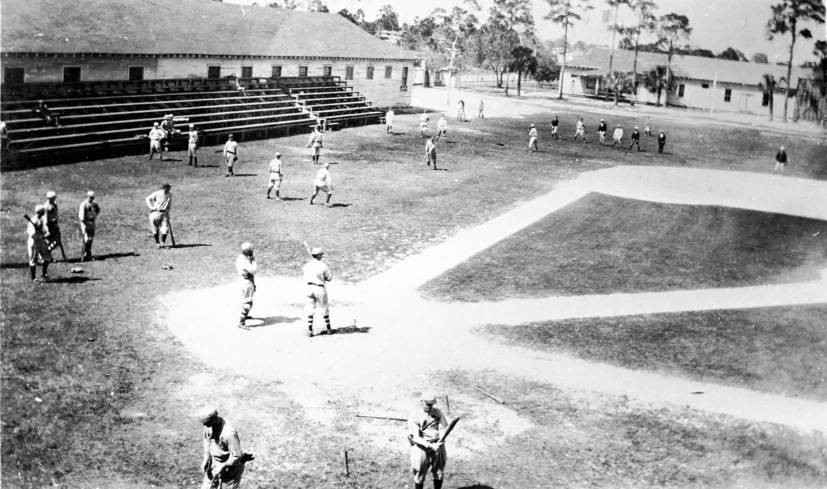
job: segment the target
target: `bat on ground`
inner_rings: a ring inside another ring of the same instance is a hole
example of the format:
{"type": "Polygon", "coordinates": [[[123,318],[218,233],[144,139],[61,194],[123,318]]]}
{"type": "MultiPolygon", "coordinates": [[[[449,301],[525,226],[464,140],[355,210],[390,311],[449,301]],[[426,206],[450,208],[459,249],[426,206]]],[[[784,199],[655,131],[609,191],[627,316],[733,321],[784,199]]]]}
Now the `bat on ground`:
{"type": "Polygon", "coordinates": [[[168,218],[167,220],[167,224],[171,241],[172,247],[174,248],[176,247],[175,240],[171,224],[171,220],[170,222],[168,218]]]}

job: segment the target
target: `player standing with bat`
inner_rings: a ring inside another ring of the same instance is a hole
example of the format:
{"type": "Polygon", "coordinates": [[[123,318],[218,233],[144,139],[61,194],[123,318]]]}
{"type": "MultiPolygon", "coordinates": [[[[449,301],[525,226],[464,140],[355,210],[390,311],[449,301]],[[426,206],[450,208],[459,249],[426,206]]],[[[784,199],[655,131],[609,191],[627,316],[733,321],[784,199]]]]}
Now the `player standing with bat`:
{"type": "Polygon", "coordinates": [[[42,261],[42,273],[41,278],[48,281],[48,266],[52,259],[47,240],[49,236],[49,232],[46,219],[46,208],[42,205],[37,205],[35,209],[35,215],[33,219],[24,213],[24,217],[28,223],[27,230],[27,248],[29,261],[28,262],[31,280],[36,282],[36,268],[38,261],[42,261]]]}
{"type": "Polygon", "coordinates": [[[454,419],[450,424],[440,409],[435,406],[436,402],[435,395],[429,391],[424,391],[420,399],[420,407],[414,410],[408,420],[408,438],[411,444],[411,467],[414,478],[414,489],[422,489],[429,468],[433,476],[434,489],[441,489],[443,482],[445,465],[447,458],[444,442],[456,424],[459,418],[454,419]]]}
{"type": "Polygon", "coordinates": [[[326,283],[332,280],[332,274],[327,264],[322,261],[324,253],[321,248],[316,247],[311,250],[305,240],[304,245],[311,258],[303,267],[303,275],[307,289],[306,298],[308,329],[308,337],[314,337],[313,326],[316,312],[322,312],[326,329],[326,334],[332,334],[327,293],[326,287],[326,283]]]}

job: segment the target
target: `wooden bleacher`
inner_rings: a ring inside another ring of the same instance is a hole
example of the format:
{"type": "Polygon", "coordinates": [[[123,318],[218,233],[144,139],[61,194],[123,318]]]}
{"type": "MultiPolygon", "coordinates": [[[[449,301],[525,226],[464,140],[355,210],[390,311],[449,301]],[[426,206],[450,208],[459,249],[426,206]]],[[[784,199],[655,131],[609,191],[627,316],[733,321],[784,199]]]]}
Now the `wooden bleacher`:
{"type": "Polygon", "coordinates": [[[377,122],[381,113],[337,77],[274,78],[272,79],[242,79],[246,95],[230,86],[231,80],[154,80],[150,82],[90,82],[83,86],[76,84],[35,84],[3,90],[2,119],[7,125],[8,144],[3,156],[4,169],[19,164],[27,167],[33,162],[41,163],[144,153],[148,150],[147,136],[154,123],[161,121],[166,114],[174,114],[176,128],[184,134],[170,138],[173,151],[185,148],[187,125],[193,123],[202,135],[201,145],[223,144],[226,134],[233,132],[239,140],[265,138],[306,131],[320,122],[326,127],[377,122]],[[59,126],[46,125],[44,120],[33,112],[39,97],[59,119],[59,126]]]}

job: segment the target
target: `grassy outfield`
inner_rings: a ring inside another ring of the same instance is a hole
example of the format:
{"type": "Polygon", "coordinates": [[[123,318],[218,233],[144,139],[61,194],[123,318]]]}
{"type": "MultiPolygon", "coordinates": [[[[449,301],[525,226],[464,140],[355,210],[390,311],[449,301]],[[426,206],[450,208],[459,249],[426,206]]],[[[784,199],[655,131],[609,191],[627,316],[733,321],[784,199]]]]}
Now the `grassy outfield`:
{"type": "MultiPolygon", "coordinates": [[[[337,477],[342,444],[371,445],[352,431],[352,419],[341,417],[332,428],[308,421],[300,407],[279,392],[277,383],[261,383],[215,371],[189,356],[166,329],[155,298],[176,290],[210,286],[234,280],[233,260],[242,241],[254,242],[263,275],[297,275],[306,257],[301,241],[324,247],[337,280],[358,280],[386,267],[390,261],[423,248],[464,227],[483,222],[581,172],[618,163],[669,164],[707,166],[715,162],[696,150],[677,152],[681,140],[692,141],[697,134],[739,140],[746,157],[732,158],[739,169],[766,169],[749,155],[767,152],[751,143],[757,136],[750,130],[711,131],[669,125],[677,154],[626,153],[592,144],[544,145],[542,154],[525,153],[527,120],[482,120],[450,127],[448,144],[440,143],[439,165],[449,171],[429,171],[423,166],[423,144],[416,131],[416,116],[398,116],[397,130],[405,133],[390,137],[378,126],[342,130],[326,136],[324,160],[338,163],[331,168],[336,189],[334,209],[307,205],[314,170],[304,149],[305,135],[241,144],[238,178],[224,178],[216,148],[201,149],[201,169],[188,168],[184,162],[159,162],[130,157],[3,173],[0,229],[0,279],[2,283],[2,485],[9,487],[105,487],[113,485],[177,487],[192,485],[199,474],[200,428],[191,415],[194,408],[210,402],[222,406],[240,429],[244,443],[260,456],[249,472],[250,487],[397,487],[408,480],[404,454],[364,451],[357,457],[372,461],[372,469],[356,482],[337,477]],[[102,209],[94,251],[102,259],[81,265],[85,273],[71,276],[69,269],[78,264],[54,264],[51,284],[30,284],[25,266],[24,212],[31,213],[48,189],[57,191],[66,250],[76,259],[80,246],[74,217],[85,190],[95,189],[102,209]],[[145,196],[165,181],[173,184],[173,225],[179,249],[157,251],[147,233],[145,196]],[[264,201],[267,161],[276,149],[285,155],[284,202],[264,201]],[[204,374],[213,379],[200,389],[193,382],[204,374]]],[[[783,142],[790,147],[810,148],[812,143],[769,136],[758,139],[768,147],[783,142]]],[[[504,468],[503,477],[521,472],[532,450],[513,450],[524,462],[504,468]]],[[[818,171],[799,173],[821,177],[818,171]]],[[[580,469],[569,467],[572,478],[580,469]]]]}
{"type": "Polygon", "coordinates": [[[629,400],[566,392],[544,385],[484,372],[472,373],[450,372],[446,380],[455,386],[475,384],[505,400],[518,414],[531,420],[533,428],[511,438],[490,457],[482,457],[472,463],[451,464],[449,451],[449,471],[459,487],[472,487],[476,481],[496,489],[516,487],[615,488],[653,488],[668,487],[693,488],[820,488],[827,474],[825,440],[823,435],[800,435],[780,427],[754,424],[701,415],[689,410],[645,409],[629,400]]]}
{"type": "Polygon", "coordinates": [[[590,194],[452,269],[423,287],[426,295],[443,300],[475,301],[522,297],[533,297],[739,286],[815,279],[827,261],[827,222],[738,209],[702,206],[686,206],[645,202],[597,194],[590,194]]]}
{"type": "Polygon", "coordinates": [[[827,324],[823,319],[827,313],[827,305],[646,315],[608,318],[595,318],[536,323],[513,327],[492,325],[484,328],[485,332],[502,341],[548,351],[564,351],[579,357],[601,361],[624,367],[647,370],[786,395],[827,401],[827,324]]]}

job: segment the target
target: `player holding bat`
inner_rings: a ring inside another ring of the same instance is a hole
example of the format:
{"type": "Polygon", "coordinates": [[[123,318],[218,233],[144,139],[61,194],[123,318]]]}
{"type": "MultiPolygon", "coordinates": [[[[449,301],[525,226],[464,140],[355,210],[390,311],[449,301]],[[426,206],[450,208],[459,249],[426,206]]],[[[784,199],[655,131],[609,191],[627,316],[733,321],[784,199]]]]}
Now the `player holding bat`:
{"type": "Polygon", "coordinates": [[[411,444],[411,467],[414,478],[414,489],[422,489],[428,470],[432,471],[434,489],[441,489],[443,483],[444,469],[447,457],[444,442],[460,418],[455,418],[450,424],[440,409],[435,406],[436,401],[434,393],[425,390],[420,399],[420,407],[414,410],[408,420],[408,439],[411,444]]]}
{"type": "Polygon", "coordinates": [[[314,335],[313,327],[315,314],[318,311],[322,312],[325,325],[325,334],[332,334],[326,285],[332,278],[332,274],[329,267],[322,260],[324,253],[321,248],[316,247],[311,250],[305,240],[304,245],[311,258],[303,267],[303,277],[307,287],[306,298],[308,329],[308,335],[311,339],[314,335]]]}
{"type": "Polygon", "coordinates": [[[52,260],[48,244],[48,240],[50,237],[46,217],[46,208],[42,205],[38,205],[35,210],[35,214],[34,218],[30,218],[26,213],[24,217],[28,223],[27,228],[27,250],[29,259],[28,263],[30,272],[30,277],[32,281],[36,282],[36,267],[39,261],[42,263],[42,280],[48,280],[48,267],[52,260]]]}

